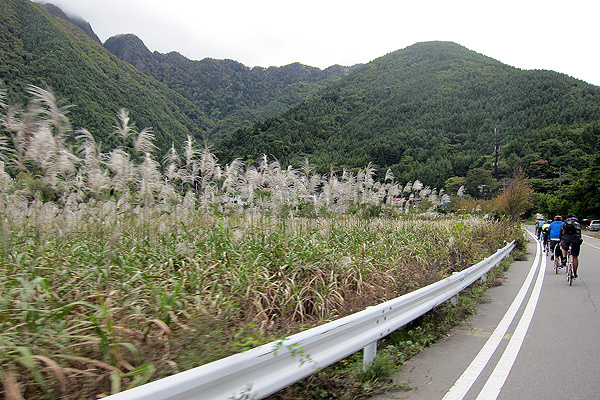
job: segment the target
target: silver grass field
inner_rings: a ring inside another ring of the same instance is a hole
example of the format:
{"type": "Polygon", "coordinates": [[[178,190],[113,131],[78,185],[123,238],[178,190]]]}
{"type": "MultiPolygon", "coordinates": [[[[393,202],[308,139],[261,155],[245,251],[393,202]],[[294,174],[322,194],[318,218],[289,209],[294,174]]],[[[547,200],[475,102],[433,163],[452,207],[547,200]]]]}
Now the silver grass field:
{"type": "Polygon", "coordinates": [[[124,109],[118,112],[113,134],[121,145],[108,152],[86,129],[72,130],[67,117],[69,106],[60,106],[50,91],[31,86],[26,108],[6,104],[6,94],[0,91],[0,230],[0,381],[5,399],[68,399],[97,398],[224,357],[351,313],[418,288],[472,265],[522,234],[514,223],[475,216],[450,217],[431,212],[441,203],[450,201],[448,194],[417,181],[400,184],[388,170],[383,183],[374,181],[375,169],[371,164],[357,172],[333,170],[325,176],[314,173],[308,159],[298,170],[263,157],[255,166],[235,160],[222,167],[207,146],[198,149],[190,136],[179,154],[174,145],[159,162],[154,159],[153,130],[146,128],[138,132],[124,109]],[[422,202],[417,214],[416,197],[422,202]]]}

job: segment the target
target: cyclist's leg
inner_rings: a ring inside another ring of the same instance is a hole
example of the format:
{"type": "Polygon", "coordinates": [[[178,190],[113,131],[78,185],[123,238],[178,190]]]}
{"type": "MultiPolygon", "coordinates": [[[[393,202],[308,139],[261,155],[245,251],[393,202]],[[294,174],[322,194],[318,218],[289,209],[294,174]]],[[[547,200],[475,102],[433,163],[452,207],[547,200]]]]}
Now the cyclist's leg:
{"type": "Polygon", "coordinates": [[[561,242],[557,240],[553,240],[554,247],[553,250],[554,257],[555,263],[556,264],[560,266],[564,266],[564,260],[561,246],[561,242]]]}
{"type": "Polygon", "coordinates": [[[561,249],[560,254],[561,260],[561,264],[562,266],[566,266],[567,255],[568,251],[568,243],[565,243],[561,241],[559,245],[560,249],[561,249]]]}
{"type": "Polygon", "coordinates": [[[578,258],[580,251],[580,243],[578,242],[573,242],[571,245],[572,256],[573,260],[573,268],[574,276],[577,277],[578,266],[579,262],[578,263],[578,258]]]}

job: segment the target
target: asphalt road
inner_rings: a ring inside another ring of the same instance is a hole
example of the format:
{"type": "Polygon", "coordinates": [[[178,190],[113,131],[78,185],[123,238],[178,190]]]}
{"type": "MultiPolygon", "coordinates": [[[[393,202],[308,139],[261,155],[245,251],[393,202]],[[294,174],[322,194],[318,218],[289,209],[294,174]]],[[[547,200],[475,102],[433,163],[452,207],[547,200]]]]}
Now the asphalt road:
{"type": "Polygon", "coordinates": [[[527,260],[514,262],[508,272],[505,282],[500,286],[487,290],[488,301],[478,306],[478,313],[465,325],[453,329],[448,336],[423,351],[404,365],[402,373],[395,378],[396,383],[407,383],[412,389],[374,396],[372,400],[411,399],[425,400],[430,399],[600,399],[600,239],[584,236],[580,259],[579,278],[569,287],[564,272],[555,274],[552,263],[542,252],[536,240],[527,234],[529,240],[527,260]]]}

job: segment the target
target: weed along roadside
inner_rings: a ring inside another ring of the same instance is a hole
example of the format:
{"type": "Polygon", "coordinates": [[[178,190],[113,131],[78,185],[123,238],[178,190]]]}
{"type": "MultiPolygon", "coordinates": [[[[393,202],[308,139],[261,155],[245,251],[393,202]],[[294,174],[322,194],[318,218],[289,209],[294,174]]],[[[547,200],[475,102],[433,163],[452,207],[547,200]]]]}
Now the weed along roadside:
{"type": "MultiPolygon", "coordinates": [[[[80,399],[108,395],[198,366],[362,310],[429,284],[480,261],[511,240],[522,238],[520,227],[514,223],[480,218],[383,218],[367,219],[351,216],[320,218],[275,218],[263,214],[218,216],[189,205],[169,214],[150,210],[142,219],[134,212],[114,212],[116,204],[109,201],[82,206],[68,214],[39,206],[37,218],[3,219],[1,286],[2,302],[0,338],[4,344],[0,374],[4,393],[19,393],[29,399],[80,399]]],[[[486,286],[498,281],[492,277],[461,295],[457,307],[445,303],[381,342],[373,367],[363,372],[361,354],[353,355],[271,396],[275,398],[362,398],[389,384],[387,378],[398,365],[472,311],[478,297],[486,286]]]]}
{"type": "Polygon", "coordinates": [[[359,352],[269,397],[269,400],[294,398],[328,399],[333,398],[352,399],[370,398],[374,395],[391,391],[410,389],[406,384],[395,383],[393,378],[401,371],[403,364],[416,354],[442,337],[453,327],[465,322],[468,317],[476,312],[477,304],[483,300],[485,291],[491,287],[501,285],[506,272],[514,260],[524,258],[526,245],[521,236],[511,254],[486,274],[485,279],[481,279],[471,285],[454,298],[445,302],[379,341],[377,345],[377,355],[372,365],[367,370],[363,369],[363,353],[359,352]]]}

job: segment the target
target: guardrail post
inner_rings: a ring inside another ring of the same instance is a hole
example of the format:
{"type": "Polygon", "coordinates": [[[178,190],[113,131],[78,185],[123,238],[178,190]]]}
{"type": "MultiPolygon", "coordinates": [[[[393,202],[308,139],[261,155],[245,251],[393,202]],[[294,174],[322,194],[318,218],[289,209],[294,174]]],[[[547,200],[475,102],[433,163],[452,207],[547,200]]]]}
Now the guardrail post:
{"type": "Polygon", "coordinates": [[[459,295],[456,295],[451,298],[451,302],[452,306],[457,306],[459,303],[459,295]]]}
{"type": "Polygon", "coordinates": [[[363,371],[366,371],[373,363],[377,353],[377,341],[375,341],[364,347],[363,352],[363,371]]]}
{"type": "Polygon", "coordinates": [[[482,282],[485,283],[487,282],[487,272],[485,275],[484,273],[481,277],[482,282]]]}

